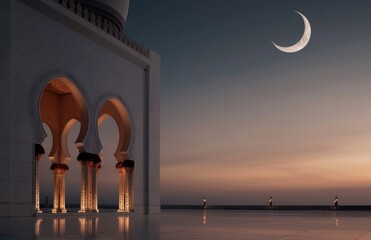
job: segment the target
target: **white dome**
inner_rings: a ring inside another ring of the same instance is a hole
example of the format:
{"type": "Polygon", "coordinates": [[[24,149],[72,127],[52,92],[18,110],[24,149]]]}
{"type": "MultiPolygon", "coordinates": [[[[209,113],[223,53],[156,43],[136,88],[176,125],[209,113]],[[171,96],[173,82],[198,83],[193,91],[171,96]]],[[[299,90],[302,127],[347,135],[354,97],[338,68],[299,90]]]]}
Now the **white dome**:
{"type": "Polygon", "coordinates": [[[84,7],[88,8],[88,10],[94,12],[96,15],[108,20],[114,24],[118,28],[120,33],[124,32],[126,19],[128,14],[129,4],[130,0],[75,0],[79,3],[84,7]]]}
{"type": "Polygon", "coordinates": [[[117,11],[126,22],[126,20],[127,16],[129,7],[129,4],[130,0],[96,0],[96,1],[101,3],[117,11]]]}

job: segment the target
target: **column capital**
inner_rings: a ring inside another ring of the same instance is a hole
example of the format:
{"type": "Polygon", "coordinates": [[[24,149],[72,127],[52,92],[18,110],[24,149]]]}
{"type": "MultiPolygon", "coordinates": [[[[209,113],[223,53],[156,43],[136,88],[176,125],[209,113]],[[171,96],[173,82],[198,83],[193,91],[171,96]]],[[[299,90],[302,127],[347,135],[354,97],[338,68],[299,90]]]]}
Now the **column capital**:
{"type": "Polygon", "coordinates": [[[35,144],[34,155],[35,153],[35,160],[38,161],[40,160],[42,155],[45,154],[45,151],[41,144],[35,144]]]}
{"type": "Polygon", "coordinates": [[[87,166],[87,163],[89,162],[85,161],[80,161],[81,166],[83,167],[87,166]]]}
{"type": "Polygon", "coordinates": [[[77,160],[81,162],[89,162],[91,161],[95,163],[100,163],[101,161],[101,159],[99,155],[100,154],[96,154],[87,152],[80,152],[78,156],[77,155],[77,160]]]}
{"type": "Polygon", "coordinates": [[[67,164],[59,163],[53,163],[50,168],[52,170],[57,173],[64,173],[69,170],[69,168],[67,164]]]}
{"type": "Polygon", "coordinates": [[[85,152],[80,152],[77,157],[77,160],[81,162],[90,161],[92,158],[91,153],[85,152]]]}
{"type": "Polygon", "coordinates": [[[123,169],[128,172],[132,172],[134,168],[134,160],[130,160],[128,159],[121,162],[118,162],[116,165],[116,170],[117,168],[119,172],[123,171],[123,169]]]}

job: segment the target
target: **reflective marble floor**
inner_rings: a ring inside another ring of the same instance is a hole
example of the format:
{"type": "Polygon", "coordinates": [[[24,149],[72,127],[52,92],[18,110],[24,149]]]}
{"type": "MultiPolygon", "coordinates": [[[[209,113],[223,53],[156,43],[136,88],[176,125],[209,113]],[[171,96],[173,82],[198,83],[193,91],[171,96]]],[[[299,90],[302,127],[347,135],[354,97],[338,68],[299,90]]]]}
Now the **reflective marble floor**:
{"type": "Polygon", "coordinates": [[[195,212],[168,212],[163,214],[161,218],[161,240],[180,239],[200,239],[227,240],[231,239],[236,240],[244,239],[259,240],[271,240],[275,239],[286,240],[353,240],[371,240],[371,212],[346,212],[318,211],[308,212],[292,211],[201,211],[195,212]]]}
{"type": "Polygon", "coordinates": [[[155,216],[135,215],[118,215],[114,213],[103,213],[87,215],[72,214],[58,215],[45,214],[40,217],[30,218],[0,218],[0,239],[115,239],[138,240],[175,240],[179,239],[206,240],[237,240],[241,239],[262,240],[271,240],[275,239],[286,240],[320,240],[324,239],[349,240],[371,240],[371,212],[348,212],[316,211],[309,212],[299,211],[255,211],[189,210],[173,211],[164,211],[160,214],[155,216]]]}

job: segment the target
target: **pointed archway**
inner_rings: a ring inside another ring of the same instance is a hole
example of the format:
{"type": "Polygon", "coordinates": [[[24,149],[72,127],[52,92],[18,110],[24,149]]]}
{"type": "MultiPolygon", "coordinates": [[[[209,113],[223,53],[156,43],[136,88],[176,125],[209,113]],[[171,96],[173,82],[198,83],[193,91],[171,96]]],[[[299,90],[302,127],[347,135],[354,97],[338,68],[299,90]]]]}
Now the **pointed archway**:
{"type": "Polygon", "coordinates": [[[119,173],[119,203],[118,212],[128,212],[134,210],[133,200],[133,177],[134,161],[129,159],[129,155],[128,150],[130,145],[131,139],[131,132],[132,130],[129,115],[126,109],[119,99],[115,98],[110,98],[103,103],[100,109],[98,117],[98,127],[109,117],[113,118],[118,128],[119,138],[117,146],[114,155],[117,161],[116,168],[119,173]]]}
{"type": "MultiPolygon", "coordinates": [[[[39,103],[40,125],[42,122],[48,125],[52,134],[53,142],[49,156],[48,156],[52,164],[50,168],[54,173],[54,191],[53,208],[52,212],[66,212],[65,195],[65,174],[69,169],[68,164],[70,157],[67,145],[67,139],[68,133],[71,128],[77,121],[81,123],[79,134],[75,142],[77,148],[83,149],[83,141],[88,129],[88,114],[85,101],[77,87],[70,80],[65,77],[61,77],[50,80],[44,87],[41,94],[39,103]]],[[[37,197],[35,201],[40,201],[37,197]]]]}
{"type": "Polygon", "coordinates": [[[102,148],[100,152],[102,163],[102,168],[99,172],[99,175],[105,177],[99,177],[99,181],[97,182],[99,190],[99,203],[103,205],[111,205],[118,206],[118,197],[117,199],[119,189],[117,186],[118,183],[117,178],[117,171],[114,167],[117,161],[114,155],[118,145],[119,139],[119,132],[118,127],[115,121],[112,117],[108,116],[101,123],[98,128],[98,132],[100,143],[102,144],[102,148]]]}

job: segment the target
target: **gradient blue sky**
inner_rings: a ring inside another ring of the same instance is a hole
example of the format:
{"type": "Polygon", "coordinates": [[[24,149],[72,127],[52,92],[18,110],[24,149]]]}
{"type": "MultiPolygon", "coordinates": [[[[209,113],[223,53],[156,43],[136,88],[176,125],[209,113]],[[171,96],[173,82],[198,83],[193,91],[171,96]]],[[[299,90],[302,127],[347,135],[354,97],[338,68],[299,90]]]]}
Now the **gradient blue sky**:
{"type": "MultiPolygon", "coordinates": [[[[371,63],[370,59],[371,49],[371,1],[362,0],[342,1],[228,0],[131,0],[126,27],[126,35],[161,54],[161,200],[163,204],[201,204],[205,195],[210,204],[266,204],[271,194],[277,204],[331,204],[335,195],[339,195],[340,204],[371,204],[371,63]],[[310,42],[302,51],[292,54],[282,53],[273,46],[271,41],[284,46],[293,44],[300,39],[303,32],[303,21],[293,10],[303,13],[311,23],[312,35],[310,42]]],[[[112,179],[106,178],[107,183],[100,183],[100,203],[117,203],[116,174],[113,170],[103,166],[102,171],[111,171],[112,179]]],[[[107,122],[104,132],[112,133],[118,129],[113,123],[107,122]]],[[[66,182],[66,187],[80,187],[77,182],[66,182]]],[[[80,197],[77,188],[75,196],[67,195],[67,200],[80,197]]],[[[107,137],[106,150],[111,145],[107,137]]]]}
{"type": "Polygon", "coordinates": [[[212,204],[266,204],[269,195],[273,195],[277,204],[330,204],[336,194],[343,204],[371,204],[371,123],[371,73],[370,66],[371,40],[370,15],[371,1],[310,1],[186,0],[138,0],[131,3],[127,24],[127,34],[144,45],[157,51],[162,58],[161,107],[161,183],[162,203],[176,204],[181,203],[199,204],[203,196],[207,196],[212,204]],[[312,37],[306,48],[296,54],[285,54],[274,48],[271,41],[288,46],[299,40],[303,32],[303,21],[293,10],[301,12],[309,19],[312,27],[312,37]]]}

